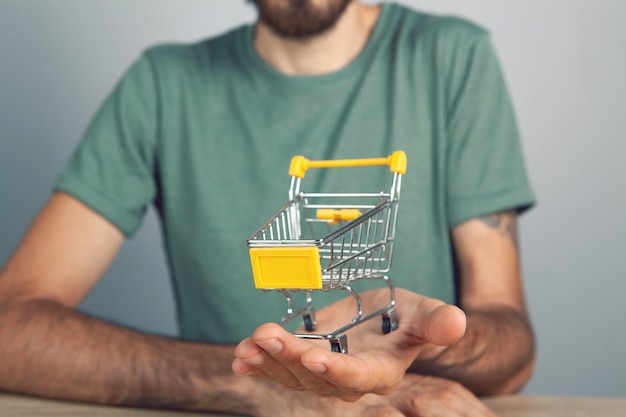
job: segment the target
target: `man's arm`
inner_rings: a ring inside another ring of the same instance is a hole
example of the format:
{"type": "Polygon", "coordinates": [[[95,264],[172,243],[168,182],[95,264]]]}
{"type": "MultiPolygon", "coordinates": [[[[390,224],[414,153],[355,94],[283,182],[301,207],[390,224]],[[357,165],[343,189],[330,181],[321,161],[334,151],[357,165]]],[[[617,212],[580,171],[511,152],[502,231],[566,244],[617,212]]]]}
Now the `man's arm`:
{"type": "Polygon", "coordinates": [[[524,300],[519,261],[516,212],[508,211],[470,220],[455,227],[452,234],[460,276],[459,281],[460,305],[467,315],[467,327],[465,336],[456,344],[439,350],[436,354],[423,356],[416,361],[410,369],[412,371],[446,377],[460,382],[477,394],[498,394],[518,391],[530,377],[534,360],[534,342],[524,300]]]}
{"type": "Polygon", "coordinates": [[[145,334],[109,324],[79,313],[74,309],[103,274],[123,243],[124,237],[114,226],[68,194],[56,193],[36,219],[20,245],[0,273],[0,390],[88,402],[225,411],[247,413],[251,412],[249,383],[232,375],[230,363],[234,357],[234,347],[185,342],[145,334]]]}

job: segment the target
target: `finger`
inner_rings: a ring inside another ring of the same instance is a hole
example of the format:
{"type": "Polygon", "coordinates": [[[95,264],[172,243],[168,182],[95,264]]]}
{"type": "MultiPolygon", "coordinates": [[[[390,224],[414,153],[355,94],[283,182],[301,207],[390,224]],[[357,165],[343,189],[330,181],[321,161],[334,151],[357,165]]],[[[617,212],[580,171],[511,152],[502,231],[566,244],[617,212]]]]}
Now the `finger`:
{"type": "Polygon", "coordinates": [[[246,338],[238,344],[235,350],[235,359],[232,364],[232,368],[236,375],[242,376],[247,375],[254,371],[254,364],[260,363],[264,360],[262,351],[254,342],[251,338],[246,338]]]}
{"type": "Polygon", "coordinates": [[[239,359],[234,359],[232,366],[233,371],[237,376],[246,377],[250,377],[258,379],[273,380],[270,376],[259,370],[244,363],[241,365],[242,361],[239,359]],[[246,370],[242,368],[247,367],[246,370]]]}
{"type": "Polygon", "coordinates": [[[235,350],[236,359],[233,361],[232,368],[236,375],[243,376],[250,376],[265,379],[271,379],[290,389],[301,390],[305,388],[293,374],[270,356],[263,348],[256,344],[253,338],[247,338],[240,343],[235,350]]]}
{"type": "Polygon", "coordinates": [[[252,376],[253,371],[254,373],[255,368],[249,365],[244,361],[238,358],[237,358],[232,362],[231,367],[232,371],[238,376],[252,376]]]}
{"type": "Polygon", "coordinates": [[[322,379],[349,392],[388,394],[395,389],[402,379],[406,367],[402,362],[385,352],[369,351],[363,354],[348,355],[335,353],[322,348],[312,348],[305,352],[301,359],[303,366],[322,379]]]}
{"type": "Polygon", "coordinates": [[[269,376],[254,367],[254,364],[262,363],[265,359],[262,350],[254,342],[251,338],[246,338],[235,348],[235,354],[236,358],[233,361],[231,367],[234,373],[239,376],[249,376],[257,378],[269,379],[269,376]]]}
{"type": "Polygon", "coordinates": [[[306,389],[319,395],[330,396],[339,396],[343,394],[342,390],[313,373],[302,364],[301,357],[307,351],[316,347],[308,340],[296,337],[279,326],[274,324],[267,324],[258,328],[253,335],[252,339],[265,352],[265,362],[254,366],[285,386],[291,386],[295,384],[294,379],[306,389]]]}
{"type": "MultiPolygon", "coordinates": [[[[235,375],[243,377],[251,377],[259,379],[272,379],[269,375],[240,359],[236,358],[232,363],[231,367],[235,375]]],[[[299,388],[295,386],[290,388],[297,389],[299,388]]]]}

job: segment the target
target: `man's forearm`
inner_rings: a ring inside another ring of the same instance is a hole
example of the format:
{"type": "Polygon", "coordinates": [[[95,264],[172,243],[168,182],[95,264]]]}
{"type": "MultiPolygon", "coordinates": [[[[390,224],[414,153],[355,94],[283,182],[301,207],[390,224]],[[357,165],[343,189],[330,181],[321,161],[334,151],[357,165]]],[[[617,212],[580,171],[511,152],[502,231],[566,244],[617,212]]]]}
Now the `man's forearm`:
{"type": "Polygon", "coordinates": [[[465,336],[457,343],[445,349],[433,359],[415,361],[409,371],[445,377],[461,382],[476,394],[483,395],[511,392],[519,390],[530,374],[534,355],[534,342],[531,328],[525,315],[511,308],[503,307],[491,307],[467,312],[467,330],[465,336]]]}
{"type": "Polygon", "coordinates": [[[45,300],[31,300],[0,307],[0,389],[10,391],[56,398],[99,403],[223,411],[246,413],[251,411],[250,392],[243,392],[245,383],[233,375],[230,368],[235,347],[186,342],[141,333],[119,327],[88,317],[58,303],[45,300]]]}

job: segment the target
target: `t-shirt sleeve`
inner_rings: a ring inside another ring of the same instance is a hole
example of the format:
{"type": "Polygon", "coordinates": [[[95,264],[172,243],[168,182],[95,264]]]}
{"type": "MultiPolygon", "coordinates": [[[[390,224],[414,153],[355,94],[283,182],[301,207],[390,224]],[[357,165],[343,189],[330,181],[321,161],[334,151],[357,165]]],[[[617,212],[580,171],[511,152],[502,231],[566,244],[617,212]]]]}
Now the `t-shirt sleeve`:
{"type": "Polygon", "coordinates": [[[448,185],[447,192],[449,225],[455,225],[471,218],[504,210],[515,209],[520,213],[535,204],[535,197],[528,179],[517,126],[511,102],[499,63],[487,33],[482,32],[472,37],[470,45],[457,55],[449,80],[447,93],[448,111],[447,128],[448,132],[447,165],[448,185]]]}
{"type": "Polygon", "coordinates": [[[109,221],[127,236],[132,235],[138,228],[148,205],[154,200],[156,191],[155,180],[155,153],[157,129],[157,95],[154,77],[149,59],[145,54],[131,67],[102,105],[89,125],[80,143],[74,152],[66,168],[54,186],[55,189],[72,195],[97,212],[109,221]]]}

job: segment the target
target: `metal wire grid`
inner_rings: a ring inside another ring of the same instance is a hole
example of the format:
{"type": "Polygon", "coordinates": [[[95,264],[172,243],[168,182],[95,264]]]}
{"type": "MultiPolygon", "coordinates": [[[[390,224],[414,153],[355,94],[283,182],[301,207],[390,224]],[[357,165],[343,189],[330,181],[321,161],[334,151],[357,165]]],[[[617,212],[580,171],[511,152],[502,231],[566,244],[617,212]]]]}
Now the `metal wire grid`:
{"type": "Polygon", "coordinates": [[[250,242],[250,246],[318,246],[322,268],[322,290],[329,290],[344,286],[350,281],[370,277],[377,277],[389,271],[393,242],[394,227],[397,214],[397,200],[389,201],[389,194],[382,193],[370,194],[341,194],[301,193],[298,197],[287,204],[254,235],[250,242]],[[363,211],[362,216],[346,225],[330,225],[328,220],[318,219],[315,213],[318,208],[332,209],[355,208],[363,211]],[[379,204],[345,204],[346,198],[375,200],[379,204]],[[344,204],[328,203],[337,199],[344,204]],[[308,235],[303,238],[302,229],[307,231],[308,235]]]}

